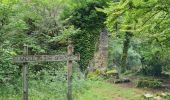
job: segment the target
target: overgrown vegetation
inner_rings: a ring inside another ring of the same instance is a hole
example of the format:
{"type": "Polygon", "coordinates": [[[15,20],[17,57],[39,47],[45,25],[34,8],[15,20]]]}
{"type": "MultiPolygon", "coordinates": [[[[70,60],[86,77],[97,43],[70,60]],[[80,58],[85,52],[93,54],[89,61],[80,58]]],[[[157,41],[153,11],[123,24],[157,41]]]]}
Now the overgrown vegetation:
{"type": "Polygon", "coordinates": [[[106,16],[104,13],[96,11],[96,8],[101,8],[105,5],[104,2],[98,1],[94,1],[96,2],[91,2],[84,6],[77,8],[69,15],[68,22],[70,25],[74,25],[75,27],[80,29],[81,31],[74,37],[73,38],[76,52],[80,52],[81,56],[81,59],[79,63],[82,71],[85,71],[89,62],[93,57],[96,50],[97,45],[95,44],[97,43],[99,39],[99,35],[101,31],[105,26],[104,27],[104,23],[106,16]]]}
{"type": "Polygon", "coordinates": [[[140,55],[141,66],[142,71],[141,69],[142,74],[154,76],[159,76],[165,73],[161,70],[165,67],[170,65],[167,63],[169,54],[167,50],[169,50],[168,42],[169,34],[168,36],[169,31],[169,27],[165,24],[170,20],[168,19],[169,13],[168,14],[169,8],[169,2],[167,1],[162,2],[161,0],[124,0],[116,1],[116,0],[113,2],[111,1],[108,6],[104,9],[97,9],[107,14],[107,18],[106,23],[113,35],[115,40],[121,40],[121,42],[120,43],[124,46],[121,46],[122,50],[121,57],[119,57],[120,61],[121,61],[120,65],[123,72],[124,72],[124,70],[128,69],[128,65],[126,65],[132,61],[128,61],[129,53],[131,48],[139,55],[140,55]]]}
{"type": "MultiPolygon", "coordinates": [[[[22,94],[22,84],[21,80],[22,76],[22,64],[18,64],[11,62],[14,56],[23,54],[23,45],[26,44],[29,49],[29,55],[42,55],[65,54],[67,51],[68,40],[71,40],[74,46],[74,53],[80,53],[81,57],[80,61],[75,61],[73,65],[73,96],[75,100],[96,100],[100,100],[107,99],[105,100],[120,99],[130,99],[141,100],[144,91],[140,90],[118,87],[105,82],[107,78],[113,80],[116,78],[128,77],[128,75],[132,75],[136,80],[138,76],[143,77],[149,77],[146,79],[140,78],[137,82],[137,87],[158,88],[165,84],[167,89],[170,88],[169,84],[170,70],[170,29],[169,25],[170,19],[170,1],[166,0],[0,0],[0,99],[4,100],[13,99],[17,100],[21,98],[22,94]],[[98,51],[100,33],[103,29],[107,29],[109,33],[108,66],[103,67],[107,67],[107,71],[101,71],[99,67],[94,71],[88,70],[89,63],[93,58],[96,51],[98,51]],[[137,92],[140,92],[133,99],[132,96],[137,92]],[[154,77],[156,79],[149,79],[154,77]],[[157,80],[157,78],[164,81],[157,80]],[[106,95],[111,95],[110,97],[106,95]]],[[[29,98],[37,100],[41,99],[46,100],[54,100],[57,98],[60,100],[66,100],[67,84],[67,71],[66,62],[41,62],[43,63],[36,62],[34,63],[29,63],[29,98]]]]}
{"type": "Polygon", "coordinates": [[[162,86],[162,82],[160,80],[156,79],[141,79],[137,81],[137,87],[146,88],[161,88],[162,86]]]}

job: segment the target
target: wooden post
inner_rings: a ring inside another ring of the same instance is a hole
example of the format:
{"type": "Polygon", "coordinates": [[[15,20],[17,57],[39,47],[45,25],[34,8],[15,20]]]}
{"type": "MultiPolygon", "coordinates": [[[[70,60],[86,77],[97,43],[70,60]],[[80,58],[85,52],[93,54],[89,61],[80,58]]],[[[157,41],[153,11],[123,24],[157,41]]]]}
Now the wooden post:
{"type": "MultiPolygon", "coordinates": [[[[22,74],[23,72],[22,78],[23,76],[23,100],[28,100],[28,67],[27,63],[24,63],[23,66],[23,71],[22,74]]],[[[28,55],[28,48],[25,44],[24,47],[24,53],[22,54],[27,55],[28,55]]]]}
{"type": "Polygon", "coordinates": [[[36,55],[38,56],[34,55],[28,55],[28,48],[25,44],[24,47],[24,51],[23,55],[20,55],[13,58],[13,62],[18,63],[23,63],[22,73],[23,83],[23,100],[28,100],[28,62],[37,62],[35,61],[39,62],[46,61],[50,62],[57,61],[67,61],[68,70],[67,74],[68,72],[67,78],[68,82],[68,86],[67,95],[68,100],[72,100],[72,70],[73,60],[80,60],[80,54],[76,55],[73,55],[74,49],[71,43],[71,41],[69,41],[69,44],[67,50],[67,55],[36,55]]]}
{"type": "MultiPolygon", "coordinates": [[[[67,100],[72,100],[72,65],[73,61],[72,60],[68,60],[67,63],[68,70],[67,75],[68,86],[67,95],[67,100]]],[[[73,47],[70,42],[67,49],[68,50],[67,53],[68,51],[68,56],[72,56],[73,54],[73,47]]]]}

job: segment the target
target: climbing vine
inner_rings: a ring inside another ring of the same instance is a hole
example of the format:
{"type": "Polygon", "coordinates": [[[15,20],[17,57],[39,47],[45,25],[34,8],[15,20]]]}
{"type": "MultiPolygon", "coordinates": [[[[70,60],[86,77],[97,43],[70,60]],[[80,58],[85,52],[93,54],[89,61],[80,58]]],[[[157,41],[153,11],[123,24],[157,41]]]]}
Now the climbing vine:
{"type": "Polygon", "coordinates": [[[96,44],[98,41],[99,35],[102,28],[104,28],[104,23],[106,16],[104,13],[100,12],[97,11],[96,8],[102,8],[102,7],[104,4],[97,2],[90,2],[92,3],[88,3],[87,5],[74,10],[71,14],[71,15],[68,20],[68,23],[75,26],[75,27],[80,29],[81,31],[77,35],[73,37],[75,48],[75,52],[79,52],[81,55],[81,59],[79,63],[80,65],[81,70],[84,71],[86,68],[89,62],[93,57],[95,50],[96,44]]]}

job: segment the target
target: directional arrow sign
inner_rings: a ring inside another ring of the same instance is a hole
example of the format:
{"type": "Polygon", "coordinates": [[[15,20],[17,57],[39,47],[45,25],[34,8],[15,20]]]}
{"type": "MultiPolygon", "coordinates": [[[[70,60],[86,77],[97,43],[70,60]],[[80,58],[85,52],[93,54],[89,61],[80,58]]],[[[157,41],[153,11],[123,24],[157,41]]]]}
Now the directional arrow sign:
{"type": "Polygon", "coordinates": [[[13,58],[13,62],[19,63],[30,62],[42,62],[46,61],[47,62],[60,61],[75,60],[80,60],[80,58],[79,54],[75,55],[70,55],[72,56],[66,55],[20,55],[13,58]]]}

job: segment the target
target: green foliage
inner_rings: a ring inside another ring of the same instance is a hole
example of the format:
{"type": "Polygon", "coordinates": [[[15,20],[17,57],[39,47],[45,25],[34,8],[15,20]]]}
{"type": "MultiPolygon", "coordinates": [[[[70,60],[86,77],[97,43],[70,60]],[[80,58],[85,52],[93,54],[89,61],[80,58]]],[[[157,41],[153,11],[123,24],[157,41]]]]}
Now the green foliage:
{"type": "Polygon", "coordinates": [[[84,69],[86,69],[89,62],[89,60],[90,60],[92,59],[96,48],[95,47],[98,37],[98,35],[96,35],[100,32],[93,33],[85,31],[81,31],[79,34],[74,37],[73,37],[75,49],[75,52],[79,52],[81,56],[80,56],[81,58],[79,62],[81,70],[84,71],[86,70],[84,69]]]}
{"type": "MultiPolygon", "coordinates": [[[[108,64],[109,62],[109,68],[116,67],[120,70],[121,66],[121,62],[122,50],[123,47],[122,46],[123,42],[122,44],[122,39],[120,38],[116,38],[110,37],[109,42],[109,59],[108,64]]],[[[133,70],[135,72],[140,68],[141,64],[141,55],[137,52],[136,52],[135,48],[135,44],[133,44],[137,42],[136,41],[132,41],[130,45],[130,47],[128,51],[127,64],[127,69],[129,70],[133,70]]]]}
{"type": "Polygon", "coordinates": [[[91,80],[100,80],[100,75],[102,74],[100,70],[96,70],[96,71],[88,73],[87,78],[91,80]]]}
{"type": "MultiPolygon", "coordinates": [[[[15,83],[16,80],[22,76],[20,75],[22,66],[21,64],[16,64],[12,63],[12,57],[16,56],[17,55],[21,55],[23,52],[23,46],[24,44],[28,45],[29,49],[29,54],[33,54],[31,55],[38,54],[58,54],[58,53],[62,54],[66,52],[67,41],[68,37],[69,39],[80,31],[72,26],[63,26],[62,21],[61,23],[60,17],[61,11],[65,9],[64,8],[61,4],[63,0],[59,1],[54,1],[52,4],[52,1],[33,0],[26,2],[24,2],[20,0],[11,0],[13,1],[7,0],[2,0],[0,4],[0,84],[4,84],[8,83],[11,84],[15,83]],[[55,6],[58,5],[58,7],[55,6]]],[[[35,76],[35,78],[39,77],[38,72],[42,70],[50,70],[54,71],[66,64],[66,63],[61,62],[59,63],[33,63],[29,65],[30,71],[30,76],[35,76]]]]}
{"type": "Polygon", "coordinates": [[[167,71],[168,73],[169,64],[166,62],[169,61],[167,58],[164,57],[167,55],[162,54],[162,51],[158,51],[156,52],[152,54],[153,53],[148,53],[145,55],[144,56],[141,60],[143,64],[142,69],[141,67],[141,72],[145,75],[159,76],[163,75],[164,74],[162,73],[167,71]]]}
{"type": "Polygon", "coordinates": [[[119,71],[115,69],[111,69],[113,70],[109,70],[105,72],[105,74],[106,78],[110,78],[112,81],[112,79],[116,79],[119,78],[119,71]]]}
{"type": "Polygon", "coordinates": [[[62,33],[61,35],[57,35],[50,40],[49,42],[60,42],[65,41],[63,42],[67,43],[67,40],[72,37],[73,37],[77,34],[78,34],[80,30],[79,29],[75,29],[74,26],[69,26],[71,27],[65,28],[62,30],[61,29],[62,33]]]}
{"type": "Polygon", "coordinates": [[[162,86],[162,82],[159,81],[161,80],[153,79],[149,79],[143,78],[145,79],[139,79],[137,82],[137,87],[146,88],[160,88],[162,86]]]}
{"type": "Polygon", "coordinates": [[[170,77],[170,67],[168,66],[164,66],[162,69],[162,74],[168,77],[170,77]]]}
{"type": "MultiPolygon", "coordinates": [[[[44,69],[39,71],[34,74],[33,72],[29,72],[29,99],[39,100],[40,99],[47,100],[52,99],[50,100],[54,100],[57,98],[60,100],[64,100],[68,97],[66,96],[67,90],[67,79],[66,81],[67,75],[67,71],[63,68],[65,67],[62,67],[57,70],[44,69]]],[[[0,91],[0,99],[5,100],[11,99],[16,100],[20,99],[22,96],[22,86],[21,77],[20,77],[16,79],[15,78],[14,84],[9,84],[7,81],[7,83],[3,85],[1,83],[0,89],[3,91],[0,91]]],[[[89,82],[88,80],[84,80],[81,76],[81,79],[78,79],[76,73],[78,72],[74,73],[73,74],[73,96],[75,99],[79,97],[78,93],[79,94],[83,94],[89,87],[89,82]]],[[[73,72],[75,72],[74,70],[73,72]]]]}
{"type": "Polygon", "coordinates": [[[109,75],[110,74],[117,74],[118,73],[117,70],[110,70],[105,73],[107,74],[109,75]]]}
{"type": "MultiPolygon", "coordinates": [[[[17,100],[21,98],[22,92],[21,73],[22,65],[12,63],[12,57],[23,54],[23,45],[26,44],[29,48],[29,54],[33,55],[44,54],[66,54],[67,39],[72,39],[75,49],[75,53],[79,52],[81,55],[81,60],[78,62],[82,71],[85,71],[89,61],[93,58],[97,45],[100,31],[105,27],[104,22],[106,19],[106,25],[112,34],[111,41],[109,41],[109,67],[113,67],[113,60],[119,68],[123,51],[123,47],[127,46],[126,51],[129,51],[125,54],[127,57],[127,69],[138,69],[142,62],[142,68],[141,70],[142,74],[156,76],[165,75],[169,75],[170,49],[169,19],[170,3],[165,0],[112,0],[114,1],[106,0],[32,0],[0,0],[0,91],[0,99],[4,100],[13,99],[17,100]],[[124,45],[123,46],[123,41],[127,41],[129,38],[129,43],[124,45]],[[106,1],[110,1],[107,7],[106,5],[106,1]],[[104,6],[104,10],[100,10],[103,8],[104,6]],[[103,12],[98,12],[97,10],[101,11],[103,12]]],[[[42,99],[46,100],[53,99],[59,99],[63,100],[66,99],[66,70],[65,68],[66,62],[55,62],[51,63],[45,62],[43,63],[29,63],[29,69],[30,99],[42,99]]],[[[97,100],[109,99],[112,100],[112,96],[108,97],[108,94],[115,91],[117,97],[123,96],[123,98],[130,99],[136,92],[131,90],[121,91],[127,89],[121,88],[117,89],[117,86],[112,89],[110,84],[100,82],[85,80],[78,80],[74,72],[73,81],[73,93],[74,99],[81,100],[80,94],[83,94],[85,100],[97,98],[97,100]],[[100,96],[96,96],[95,92],[100,86],[105,87],[98,91],[100,96]],[[91,85],[96,88],[90,91],[89,85],[91,85]]],[[[149,87],[153,88],[160,87],[162,83],[157,80],[150,80],[138,80],[139,87],[149,87]]],[[[93,73],[89,73],[88,77],[93,80],[100,80],[99,75],[104,74],[97,70],[93,73]]],[[[107,74],[113,74],[115,71],[108,71],[107,74]]],[[[139,94],[136,99],[134,100],[140,99],[139,94]]]]}
{"type": "Polygon", "coordinates": [[[75,52],[79,52],[81,56],[81,59],[79,63],[80,65],[81,70],[84,71],[86,68],[89,62],[92,58],[94,54],[96,48],[96,44],[98,40],[99,34],[102,28],[104,28],[104,24],[103,23],[105,19],[105,14],[100,12],[97,12],[95,8],[98,7],[102,8],[101,7],[105,4],[103,4],[100,2],[90,2],[83,6],[79,7],[79,8],[74,9],[74,11],[70,14],[68,19],[68,23],[75,26],[75,28],[79,28],[81,30],[78,35],[73,36],[74,43],[75,47],[75,52]]]}
{"type": "MultiPolygon", "coordinates": [[[[132,39],[140,41],[137,48],[135,46],[135,51],[137,51],[140,55],[142,59],[147,59],[143,62],[143,66],[145,66],[152,67],[148,69],[152,69],[153,75],[155,74],[160,75],[162,71],[162,66],[154,65],[155,59],[155,55],[159,50],[160,55],[158,59],[163,66],[169,66],[165,59],[169,61],[166,56],[170,54],[166,51],[170,49],[169,48],[168,43],[169,45],[169,35],[167,34],[169,31],[169,26],[165,23],[169,22],[168,15],[169,17],[169,3],[165,1],[163,2],[160,0],[118,0],[120,1],[115,0],[108,3],[109,5],[103,9],[98,9],[98,11],[104,12],[107,16],[105,23],[114,37],[123,39],[122,40],[122,41],[126,41],[127,39],[123,36],[128,32],[132,33],[133,38],[132,39]],[[154,74],[155,71],[159,71],[155,73],[154,74]]],[[[128,46],[127,43],[124,47],[128,46]]]]}
{"type": "MultiPolygon", "coordinates": [[[[104,100],[102,99],[112,100],[117,98],[126,99],[144,100],[141,96],[144,92],[145,91],[135,89],[133,88],[125,88],[115,85],[105,82],[100,81],[84,80],[74,80],[73,83],[73,99],[76,100],[104,100]],[[121,98],[120,96],[121,94],[121,98]]],[[[46,82],[38,80],[37,81],[33,80],[29,82],[30,84],[30,90],[29,95],[30,95],[29,99],[39,100],[40,99],[47,100],[52,99],[50,100],[55,100],[56,98],[60,100],[65,100],[66,98],[66,84],[58,81],[52,82],[46,82]]],[[[16,100],[21,99],[22,95],[20,92],[15,92],[11,86],[7,87],[4,87],[4,89],[0,88],[0,89],[4,91],[0,91],[1,96],[0,99],[4,100],[8,100],[11,99],[16,100]]]]}
{"type": "Polygon", "coordinates": [[[82,7],[74,10],[74,11],[70,17],[69,20],[69,22],[79,28],[83,29],[87,29],[89,31],[90,29],[94,29],[90,31],[92,31],[101,27],[103,27],[103,24],[102,24],[105,19],[105,14],[100,12],[97,12],[95,8],[98,7],[100,7],[101,9],[102,5],[103,4],[95,3],[89,3],[84,7],[82,7]]]}

